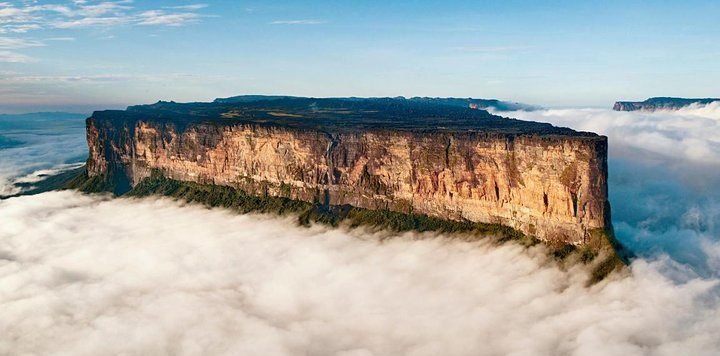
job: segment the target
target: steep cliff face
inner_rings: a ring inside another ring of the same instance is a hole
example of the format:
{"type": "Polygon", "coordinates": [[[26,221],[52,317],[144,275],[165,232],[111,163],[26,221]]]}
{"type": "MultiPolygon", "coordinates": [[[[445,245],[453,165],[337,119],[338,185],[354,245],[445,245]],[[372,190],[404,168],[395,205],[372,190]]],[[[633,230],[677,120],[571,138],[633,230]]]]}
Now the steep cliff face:
{"type": "Polygon", "coordinates": [[[658,97],[654,98],[650,98],[644,101],[640,102],[619,101],[614,104],[613,110],[618,111],[645,111],[668,110],[677,110],[694,104],[699,105],[705,105],[716,101],[720,101],[720,99],[714,98],[693,99],[687,98],[658,97]]]}
{"type": "MultiPolygon", "coordinates": [[[[477,110],[461,109],[462,121],[444,117],[427,118],[427,108],[410,107],[408,111],[417,116],[409,126],[393,121],[376,121],[372,127],[347,126],[352,119],[334,104],[330,115],[342,118],[331,122],[311,115],[319,112],[317,102],[306,111],[264,104],[261,110],[223,107],[219,119],[204,113],[195,118],[186,115],[199,109],[174,106],[132,108],[125,112],[98,112],[88,119],[88,175],[110,177],[116,181],[116,193],[122,193],[156,172],[177,180],[236,187],[253,194],[276,196],[333,205],[347,204],[363,208],[421,213],[446,219],[503,224],[544,240],[581,244],[588,240],[591,230],[607,228],[609,219],[607,196],[607,141],[605,137],[537,124],[518,128],[526,123],[489,116],[474,116],[477,110]],[[287,124],[288,118],[304,122],[299,125],[287,124]],[[324,124],[312,124],[310,119],[317,119],[324,124]],[[433,127],[427,123],[448,125],[433,127]]],[[[381,117],[384,110],[355,110],[353,115],[381,117]]]]}

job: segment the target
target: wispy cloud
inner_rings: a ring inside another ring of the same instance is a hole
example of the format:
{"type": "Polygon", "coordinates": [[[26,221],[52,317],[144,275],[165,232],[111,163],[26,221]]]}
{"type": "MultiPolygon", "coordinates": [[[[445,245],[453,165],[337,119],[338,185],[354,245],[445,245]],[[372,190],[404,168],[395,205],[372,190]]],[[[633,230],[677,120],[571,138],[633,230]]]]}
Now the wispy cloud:
{"type": "Polygon", "coordinates": [[[72,83],[109,83],[123,81],[163,82],[176,80],[180,78],[192,77],[192,75],[185,73],[175,73],[159,75],[133,75],[116,73],[89,75],[29,75],[13,72],[0,72],[0,86],[37,83],[41,83],[49,86],[54,85],[72,83]]]}
{"type": "Polygon", "coordinates": [[[9,51],[4,51],[0,50],[0,62],[11,63],[23,63],[36,62],[37,59],[15,52],[9,51]]]}
{"type": "Polygon", "coordinates": [[[19,25],[6,25],[2,27],[0,27],[0,33],[15,33],[19,34],[29,32],[29,31],[41,29],[41,26],[37,24],[23,24],[19,25]]]}
{"type": "Polygon", "coordinates": [[[138,17],[138,25],[155,25],[176,26],[180,26],[197,21],[200,17],[200,15],[195,13],[170,13],[160,10],[152,10],[141,13],[138,17]]]}
{"type": "Polygon", "coordinates": [[[75,38],[73,37],[53,37],[49,38],[46,38],[45,41],[75,41],[75,38]]]}
{"type": "MultiPolygon", "coordinates": [[[[73,102],[79,97],[92,97],[94,88],[104,87],[121,83],[132,85],[138,83],[160,85],[167,83],[185,83],[184,85],[193,86],[212,80],[222,79],[222,77],[209,76],[197,77],[187,73],[149,74],[128,74],[117,68],[94,68],[95,74],[87,74],[81,73],[69,75],[64,74],[46,75],[37,75],[13,71],[0,71],[0,105],[16,102],[18,97],[26,98],[26,103],[44,103],[50,101],[58,101],[73,102]]],[[[0,51],[0,62],[24,63],[38,61],[33,58],[9,51],[0,51]]]]}
{"type": "Polygon", "coordinates": [[[208,7],[208,5],[203,3],[198,3],[200,4],[193,4],[177,6],[174,6],[164,7],[168,9],[189,10],[197,10],[202,9],[208,7]]]}
{"type": "MultiPolygon", "coordinates": [[[[45,29],[62,29],[109,28],[134,25],[168,27],[176,27],[198,22],[201,17],[196,11],[205,8],[208,4],[193,4],[165,7],[161,9],[151,9],[139,10],[132,6],[133,0],[104,1],[98,2],[82,0],[73,0],[62,3],[40,4],[35,1],[25,1],[17,3],[5,2],[0,2],[0,34],[12,35],[16,37],[0,37],[0,49],[14,49],[44,46],[43,42],[17,37],[28,32],[45,29]]],[[[26,62],[31,61],[31,57],[18,53],[5,51],[3,55],[2,62],[26,62]]],[[[70,37],[50,38],[46,41],[69,41],[75,39],[70,37]]]]}
{"type": "Polygon", "coordinates": [[[0,37],[0,49],[15,49],[33,47],[40,47],[46,45],[39,41],[31,40],[27,40],[18,38],[4,37],[0,37]]]}
{"type": "Polygon", "coordinates": [[[24,23],[31,22],[39,20],[39,17],[33,15],[31,10],[28,8],[19,8],[7,2],[2,2],[0,5],[0,25],[3,25],[3,27],[7,24],[20,23],[24,23]]]}
{"type": "Polygon", "coordinates": [[[0,77],[0,83],[12,83],[16,84],[21,83],[57,83],[86,82],[95,82],[102,83],[122,81],[134,79],[138,79],[137,76],[114,74],[108,74],[104,75],[89,75],[67,76],[58,75],[48,76],[20,75],[8,75],[4,78],[0,77]]]}
{"type": "Polygon", "coordinates": [[[118,25],[127,24],[131,22],[131,18],[120,16],[116,17],[86,17],[74,20],[69,20],[59,21],[52,23],[53,27],[64,29],[78,28],[89,27],[109,27],[118,25]]]}
{"type": "Polygon", "coordinates": [[[325,21],[323,21],[311,19],[302,19],[300,20],[280,20],[269,22],[270,25],[316,25],[328,23],[325,21]]]}
{"type": "Polygon", "coordinates": [[[77,3],[65,5],[58,5],[54,4],[50,5],[41,5],[25,7],[24,10],[33,13],[56,13],[68,17],[96,17],[111,14],[120,16],[126,13],[124,12],[133,8],[126,5],[129,2],[101,2],[101,3],[90,5],[86,5],[83,3],[77,3]]]}
{"type": "Polygon", "coordinates": [[[467,46],[469,47],[453,47],[449,49],[460,52],[483,53],[504,53],[522,51],[532,49],[536,47],[532,46],[485,46],[473,47],[467,46]]]}
{"type": "Polygon", "coordinates": [[[0,2],[0,33],[20,33],[45,28],[62,28],[60,29],[91,27],[109,27],[132,24],[164,26],[178,26],[197,21],[201,17],[196,11],[205,8],[208,4],[195,4],[165,7],[161,9],[154,9],[139,11],[132,6],[132,1],[107,1],[91,4],[86,1],[76,1],[59,4],[29,5],[19,6],[6,2],[0,2]]]}

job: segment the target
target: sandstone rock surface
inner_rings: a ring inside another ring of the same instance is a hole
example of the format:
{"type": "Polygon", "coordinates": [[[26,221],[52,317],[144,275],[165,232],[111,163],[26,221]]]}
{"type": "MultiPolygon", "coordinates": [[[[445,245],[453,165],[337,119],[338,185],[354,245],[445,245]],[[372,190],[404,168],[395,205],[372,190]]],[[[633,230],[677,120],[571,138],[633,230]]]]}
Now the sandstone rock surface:
{"type": "Polygon", "coordinates": [[[276,196],[334,205],[347,204],[364,208],[421,213],[446,219],[503,224],[544,240],[580,244],[586,242],[591,230],[609,228],[609,206],[607,196],[607,137],[540,124],[500,118],[479,110],[409,103],[394,99],[378,103],[357,99],[353,102],[300,98],[261,102],[189,104],[161,103],[118,111],[95,112],[86,122],[90,155],[87,166],[89,176],[113,177],[120,194],[156,172],[177,180],[236,187],[253,194],[276,196]]]}

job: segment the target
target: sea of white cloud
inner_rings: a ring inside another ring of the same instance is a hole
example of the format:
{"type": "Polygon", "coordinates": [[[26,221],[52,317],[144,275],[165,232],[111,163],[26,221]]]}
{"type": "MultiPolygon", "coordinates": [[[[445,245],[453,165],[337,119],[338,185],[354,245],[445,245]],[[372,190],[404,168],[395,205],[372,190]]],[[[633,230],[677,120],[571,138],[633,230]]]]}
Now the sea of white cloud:
{"type": "Polygon", "coordinates": [[[30,182],[37,181],[41,175],[51,174],[66,169],[76,167],[78,163],[82,163],[87,157],[87,147],[85,133],[84,114],[58,114],[48,113],[42,114],[0,115],[0,197],[19,193],[22,189],[14,183],[30,182]],[[2,142],[11,143],[3,146],[2,142]]]}
{"type": "Polygon", "coordinates": [[[678,111],[640,112],[619,112],[602,109],[555,109],[526,112],[501,113],[516,118],[547,122],[584,131],[596,132],[608,136],[610,152],[609,163],[609,188],[615,229],[623,242],[645,258],[667,254],[677,261],[691,265],[696,272],[704,276],[720,277],[720,251],[717,244],[720,239],[720,150],[720,101],[709,105],[689,107],[678,111]]]}
{"type": "MultiPolygon", "coordinates": [[[[465,242],[432,235],[405,234],[381,240],[370,231],[296,226],[292,217],[241,215],[160,199],[131,200],[87,195],[67,191],[0,200],[0,354],[56,354],[79,355],[115,354],[412,355],[716,355],[720,350],[720,238],[718,234],[720,162],[720,112],[706,107],[684,112],[636,113],[571,109],[512,113],[508,115],[608,134],[611,146],[610,185],[614,223],[620,239],[639,255],[627,271],[586,288],[587,272],[580,265],[563,271],[537,246],[529,250],[512,244],[496,246],[486,242],[465,242]]],[[[24,167],[19,157],[13,164],[24,167]]]]}

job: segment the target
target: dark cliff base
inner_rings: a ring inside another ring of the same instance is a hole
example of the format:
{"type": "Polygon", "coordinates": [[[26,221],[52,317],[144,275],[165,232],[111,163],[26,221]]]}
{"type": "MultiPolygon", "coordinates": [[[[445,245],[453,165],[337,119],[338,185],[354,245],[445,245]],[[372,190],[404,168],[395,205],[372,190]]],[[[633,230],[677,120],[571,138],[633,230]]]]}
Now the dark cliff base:
{"type": "MultiPolygon", "coordinates": [[[[373,210],[354,207],[348,205],[338,206],[329,206],[319,202],[312,203],[274,196],[254,196],[236,188],[179,181],[166,178],[159,174],[152,175],[121,196],[128,197],[165,196],[188,202],[199,203],[212,207],[223,207],[242,213],[258,212],[283,215],[293,214],[298,216],[298,224],[304,226],[314,223],[320,223],[332,226],[346,226],[352,228],[363,226],[396,232],[413,231],[423,232],[432,231],[446,234],[450,237],[471,240],[490,238],[498,244],[513,241],[528,248],[542,242],[504,225],[479,223],[468,221],[451,221],[420,214],[402,213],[385,210],[373,210]]],[[[588,285],[596,284],[614,271],[623,269],[634,256],[615,240],[612,230],[598,230],[592,231],[590,240],[584,247],[559,243],[545,243],[551,255],[562,265],[580,262],[590,266],[590,275],[588,285]]],[[[110,178],[98,176],[90,177],[83,171],[65,185],[64,189],[75,189],[88,193],[112,192],[117,189],[110,178]]]]}

